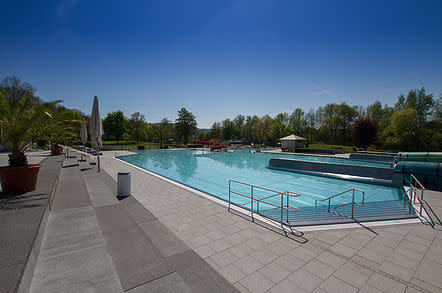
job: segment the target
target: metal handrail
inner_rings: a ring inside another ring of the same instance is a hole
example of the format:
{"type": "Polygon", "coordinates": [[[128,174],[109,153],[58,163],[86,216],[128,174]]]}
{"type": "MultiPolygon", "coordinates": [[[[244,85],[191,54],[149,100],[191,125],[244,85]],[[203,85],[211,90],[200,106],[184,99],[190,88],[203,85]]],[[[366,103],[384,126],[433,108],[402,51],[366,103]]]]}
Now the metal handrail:
{"type": "MultiPolygon", "coordinates": [[[[354,205],[358,206],[363,207],[365,203],[365,195],[364,191],[357,188],[352,188],[321,200],[318,201],[321,202],[328,200],[328,212],[330,212],[331,208],[331,199],[346,193],[350,191],[352,191],[352,201],[341,205],[334,208],[336,209],[345,206],[352,204],[351,217],[353,220],[354,218],[354,205]],[[362,193],[362,201],[361,203],[355,202],[355,191],[358,191],[362,193]]],[[[318,200],[315,200],[315,206],[317,206],[318,200]]]]}
{"type": "MultiPolygon", "coordinates": [[[[430,225],[434,227],[434,222],[430,216],[426,208],[423,203],[425,200],[421,199],[423,198],[416,197],[415,187],[411,186],[410,187],[409,191],[410,205],[410,209],[409,209],[411,212],[411,202],[416,203],[416,198],[420,206],[419,214],[422,218],[422,214],[423,208],[427,214],[430,221],[430,225]],[[413,193],[414,195],[414,200],[413,197],[413,193]]],[[[428,205],[430,208],[430,209],[432,208],[428,205]]]]}
{"type": "Polygon", "coordinates": [[[324,199],[320,200],[320,202],[331,199],[332,198],[333,198],[348,192],[348,191],[355,190],[363,193],[365,192],[357,188],[352,188],[350,189],[349,189],[340,193],[337,194],[324,199]]]}
{"type": "Polygon", "coordinates": [[[288,212],[297,212],[301,210],[294,206],[290,205],[289,199],[300,196],[299,193],[289,191],[281,192],[270,189],[247,183],[235,180],[229,180],[229,201],[228,208],[230,211],[231,201],[231,193],[250,199],[251,200],[242,204],[243,206],[251,204],[250,209],[253,222],[254,220],[254,213],[260,214],[267,211],[280,209],[281,211],[280,221],[281,227],[284,223],[283,218],[283,211],[286,210],[287,220],[288,225],[288,212]],[[242,193],[232,190],[231,182],[249,186],[250,188],[250,195],[242,193]],[[254,195],[254,189],[265,190],[276,194],[269,195],[263,198],[256,198],[254,195]],[[276,197],[277,196],[281,196],[281,204],[279,205],[268,201],[268,199],[276,197]],[[273,207],[265,210],[260,210],[259,205],[261,203],[272,206],[273,207]],[[257,207],[255,213],[254,204],[256,202],[257,207]],[[284,206],[284,195],[286,198],[286,203],[284,206]]]}
{"type": "Polygon", "coordinates": [[[422,212],[424,209],[430,221],[430,224],[433,228],[435,224],[428,211],[424,205],[424,201],[428,206],[439,221],[440,221],[434,213],[434,212],[427,202],[424,199],[424,194],[425,188],[416,177],[412,174],[410,174],[410,183],[409,194],[410,204],[409,202],[410,208],[409,208],[411,212],[411,202],[416,203],[416,199],[418,201],[419,205],[419,214],[422,218],[422,212]],[[420,190],[420,199],[417,195],[417,190],[420,190]],[[413,178],[415,183],[417,183],[418,187],[414,186],[413,183],[413,178]]]}
{"type": "MultiPolygon", "coordinates": [[[[415,203],[417,194],[415,191],[416,190],[420,190],[420,201],[418,197],[418,199],[420,203],[425,199],[423,199],[424,191],[426,190],[416,177],[412,174],[410,174],[410,188],[413,190],[414,196],[413,202],[415,203]],[[416,182],[418,186],[414,186],[413,183],[413,178],[416,185],[416,182]]],[[[422,203],[420,209],[420,215],[422,212],[422,203]]],[[[410,199],[412,199],[411,196],[410,199]]]]}
{"type": "Polygon", "coordinates": [[[410,186],[412,183],[412,179],[414,179],[416,183],[418,183],[421,189],[426,190],[425,188],[416,177],[412,174],[410,174],[410,186]]]}

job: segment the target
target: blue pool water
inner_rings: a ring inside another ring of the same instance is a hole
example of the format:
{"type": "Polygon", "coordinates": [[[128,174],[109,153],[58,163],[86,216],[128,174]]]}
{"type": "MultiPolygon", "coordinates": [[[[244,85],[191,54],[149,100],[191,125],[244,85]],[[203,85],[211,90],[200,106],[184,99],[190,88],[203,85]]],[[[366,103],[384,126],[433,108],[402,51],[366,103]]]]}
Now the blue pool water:
{"type": "MultiPolygon", "coordinates": [[[[364,191],[366,202],[396,200],[400,200],[400,190],[395,188],[310,175],[266,169],[270,158],[287,158],[288,155],[264,153],[252,153],[248,150],[237,150],[233,153],[223,152],[213,152],[201,150],[151,150],[149,151],[140,151],[135,155],[118,157],[127,162],[169,178],[227,201],[229,193],[229,180],[231,179],[275,190],[280,192],[289,191],[300,193],[302,195],[296,199],[294,204],[299,207],[313,206],[316,200],[320,200],[355,187],[364,191]]],[[[332,162],[343,161],[347,163],[367,165],[367,163],[335,158],[308,156],[290,156],[290,158],[332,161],[332,162]]],[[[242,193],[249,193],[250,188],[236,184],[231,188],[242,193]]],[[[345,203],[349,201],[350,194],[335,198],[334,204],[345,203]]],[[[269,196],[268,193],[257,190],[254,196],[259,197],[269,196]]],[[[240,203],[245,201],[235,196],[232,201],[240,203]]],[[[372,164],[386,166],[383,164],[370,163],[372,164]]]]}

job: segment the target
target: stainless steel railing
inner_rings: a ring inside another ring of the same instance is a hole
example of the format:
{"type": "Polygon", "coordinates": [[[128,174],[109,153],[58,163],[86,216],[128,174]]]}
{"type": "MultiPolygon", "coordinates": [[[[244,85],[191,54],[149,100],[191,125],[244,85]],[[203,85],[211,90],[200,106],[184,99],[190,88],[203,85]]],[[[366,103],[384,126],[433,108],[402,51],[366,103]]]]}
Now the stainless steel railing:
{"type": "Polygon", "coordinates": [[[425,188],[413,174],[410,174],[410,190],[409,188],[410,196],[410,200],[412,200],[414,204],[415,202],[416,204],[416,199],[419,201],[420,205],[420,215],[422,215],[422,203],[424,199],[423,197],[424,195],[425,188]],[[419,199],[418,193],[420,193],[420,197],[419,199]]]}
{"type": "Polygon", "coordinates": [[[354,206],[356,205],[361,207],[364,206],[365,202],[365,195],[364,191],[361,190],[356,188],[352,188],[347,190],[329,197],[319,201],[315,199],[315,206],[317,206],[317,203],[320,202],[328,201],[328,212],[332,211],[331,210],[331,200],[336,197],[343,195],[351,191],[352,193],[352,201],[338,206],[334,207],[336,209],[344,206],[351,205],[352,205],[351,214],[351,218],[354,219],[354,206]],[[361,203],[356,202],[355,199],[355,191],[358,192],[362,193],[362,199],[361,203]]]}
{"type": "Polygon", "coordinates": [[[419,216],[422,217],[423,215],[423,211],[424,209],[428,217],[428,221],[433,228],[435,225],[435,223],[425,205],[426,204],[438,221],[440,224],[440,220],[434,212],[429,204],[424,199],[424,193],[426,189],[413,174],[410,174],[410,183],[408,191],[408,196],[410,201],[409,204],[410,208],[409,209],[411,214],[412,207],[411,209],[411,203],[412,203],[416,204],[416,200],[419,205],[419,216]]]}
{"type": "MultiPolygon", "coordinates": [[[[291,204],[289,199],[301,196],[299,193],[287,191],[281,192],[258,186],[234,180],[229,180],[229,193],[228,210],[230,210],[232,202],[231,199],[231,195],[234,194],[248,199],[248,201],[240,204],[242,206],[246,206],[250,205],[250,209],[251,213],[252,221],[254,221],[254,213],[258,214],[267,218],[269,217],[262,213],[266,212],[280,209],[280,213],[279,222],[281,225],[289,225],[289,212],[297,212],[301,210],[291,204]],[[247,194],[237,191],[233,190],[232,183],[237,184],[244,186],[250,187],[250,192],[247,194]],[[272,194],[262,197],[257,197],[256,190],[272,193],[272,194]],[[270,206],[272,208],[260,209],[260,204],[270,206]],[[273,201],[269,200],[279,196],[278,204],[273,201]],[[284,210],[286,216],[286,220],[284,223],[284,210]],[[256,203],[256,209],[254,208],[256,203]]],[[[276,218],[270,218],[271,220],[276,221],[276,218]]],[[[238,204],[232,203],[236,205],[238,204]]]]}

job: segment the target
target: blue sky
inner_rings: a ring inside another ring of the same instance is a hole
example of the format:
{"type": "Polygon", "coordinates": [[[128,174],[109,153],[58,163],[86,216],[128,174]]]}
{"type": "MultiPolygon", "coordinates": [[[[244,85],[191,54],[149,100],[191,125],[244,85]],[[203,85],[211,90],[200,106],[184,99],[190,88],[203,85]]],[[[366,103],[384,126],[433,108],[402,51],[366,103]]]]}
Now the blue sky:
{"type": "Polygon", "coordinates": [[[16,75],[37,87],[39,95],[48,100],[62,98],[66,106],[90,113],[94,94],[99,97],[102,114],[120,109],[127,115],[136,111],[144,113],[148,122],[157,122],[164,117],[175,120],[178,109],[185,107],[196,115],[199,127],[209,127],[214,122],[241,114],[274,115],[280,112],[291,112],[298,107],[308,110],[328,103],[343,102],[353,105],[367,105],[378,99],[384,103],[394,104],[398,95],[423,86],[431,93],[440,96],[442,91],[442,1],[235,1],[183,1],[87,1],[83,0],[25,1],[16,0],[2,2],[3,13],[0,23],[0,78],[10,75],[16,75]]]}

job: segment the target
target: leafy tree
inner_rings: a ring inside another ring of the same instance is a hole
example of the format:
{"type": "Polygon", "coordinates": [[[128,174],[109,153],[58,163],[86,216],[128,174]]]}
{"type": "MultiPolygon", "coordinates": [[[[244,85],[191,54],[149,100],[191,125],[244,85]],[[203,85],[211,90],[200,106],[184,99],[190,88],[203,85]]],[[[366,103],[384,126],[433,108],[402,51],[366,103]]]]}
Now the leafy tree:
{"type": "Polygon", "coordinates": [[[45,133],[48,137],[47,138],[56,145],[61,144],[66,144],[73,139],[80,138],[80,130],[82,118],[81,114],[77,110],[69,109],[62,107],[54,107],[52,114],[52,118],[47,124],[45,133]]]}
{"type": "Polygon", "coordinates": [[[272,145],[276,145],[279,141],[280,138],[290,135],[290,131],[289,127],[285,125],[279,120],[276,120],[276,118],[270,131],[269,138],[270,136],[270,142],[272,145]]]}
{"type": "Polygon", "coordinates": [[[231,119],[224,119],[226,120],[222,121],[221,133],[224,140],[226,141],[230,140],[234,138],[236,133],[236,126],[235,122],[230,120],[231,119]]]}
{"type": "Polygon", "coordinates": [[[405,109],[406,108],[405,105],[405,98],[403,94],[399,95],[401,96],[398,96],[396,104],[394,106],[395,111],[400,111],[405,109]]]}
{"type": "Polygon", "coordinates": [[[324,107],[323,114],[323,119],[321,125],[321,131],[323,140],[336,144],[346,145],[346,144],[350,143],[350,135],[349,131],[351,126],[358,116],[358,112],[355,108],[350,106],[345,103],[339,104],[328,104],[324,107]]]}
{"type": "Polygon", "coordinates": [[[178,116],[176,120],[176,130],[179,137],[179,138],[183,140],[184,144],[188,144],[189,136],[194,134],[196,130],[197,123],[194,115],[186,109],[182,107],[182,109],[178,111],[178,116]]]}
{"type": "Polygon", "coordinates": [[[437,121],[442,122],[442,99],[440,96],[436,101],[435,99],[434,110],[432,114],[431,120],[433,121],[437,121]]]}
{"type": "Polygon", "coordinates": [[[272,143],[270,137],[270,132],[272,128],[273,123],[273,119],[268,115],[265,115],[259,119],[255,129],[257,136],[257,141],[266,145],[271,145],[272,143]]]}
{"type": "Polygon", "coordinates": [[[423,127],[426,122],[427,122],[429,117],[430,117],[431,111],[434,105],[433,94],[426,94],[425,88],[421,88],[420,90],[410,90],[407,97],[405,104],[407,108],[412,108],[416,110],[418,116],[420,127],[423,127]]]}
{"type": "Polygon", "coordinates": [[[384,118],[384,113],[381,102],[377,100],[373,104],[368,106],[367,109],[367,117],[379,124],[384,118]]]}
{"type": "Polygon", "coordinates": [[[393,148],[397,148],[409,151],[418,149],[419,141],[421,140],[419,137],[421,134],[418,127],[419,117],[416,110],[411,108],[409,108],[404,110],[396,112],[392,115],[391,125],[384,130],[386,139],[385,144],[386,142],[387,147],[393,148]]]}
{"type": "Polygon", "coordinates": [[[108,138],[115,139],[118,143],[123,137],[124,132],[125,134],[126,128],[126,119],[122,111],[118,110],[107,114],[107,116],[103,121],[103,129],[105,134],[108,138]]]}
{"type": "Polygon", "coordinates": [[[235,133],[234,138],[238,139],[242,139],[241,131],[244,125],[245,121],[245,117],[242,115],[237,115],[234,120],[235,126],[235,133]]]}
{"type": "Polygon", "coordinates": [[[276,121],[274,122],[278,122],[285,126],[289,126],[290,118],[288,114],[288,113],[283,112],[285,113],[281,113],[277,114],[277,115],[274,120],[276,121]]]}
{"type": "Polygon", "coordinates": [[[390,125],[391,123],[391,117],[394,111],[394,108],[390,107],[387,105],[382,106],[381,101],[377,101],[371,105],[370,104],[367,108],[367,117],[375,121],[378,125],[378,133],[382,138],[384,130],[384,129],[390,125]]]}
{"type": "Polygon", "coordinates": [[[313,142],[316,131],[316,115],[314,110],[312,108],[305,116],[307,127],[307,131],[309,135],[309,138],[310,142],[313,142]]]}
{"type": "Polygon", "coordinates": [[[290,128],[294,134],[299,135],[303,135],[307,127],[307,122],[304,116],[305,114],[303,110],[299,108],[298,108],[294,110],[294,112],[290,115],[289,120],[290,128]]]}
{"type": "Polygon", "coordinates": [[[363,147],[365,151],[368,146],[374,143],[377,137],[378,125],[375,121],[371,120],[368,118],[362,118],[357,120],[351,129],[351,137],[354,143],[358,146],[363,147]]]}
{"type": "Polygon", "coordinates": [[[161,122],[160,123],[160,136],[161,142],[163,139],[167,142],[169,139],[173,137],[173,125],[167,118],[163,118],[161,122]]]}
{"type": "Polygon", "coordinates": [[[214,122],[211,127],[209,134],[210,137],[217,136],[221,136],[221,124],[217,122],[214,122]]]}
{"type": "Polygon", "coordinates": [[[245,140],[249,143],[252,143],[253,141],[253,137],[251,132],[252,130],[252,120],[253,120],[252,116],[248,115],[250,116],[246,116],[244,125],[243,126],[240,132],[240,134],[241,138],[245,140]]]}
{"type": "Polygon", "coordinates": [[[9,76],[4,78],[0,84],[0,91],[2,91],[9,104],[14,107],[22,100],[28,95],[30,100],[28,107],[30,107],[35,104],[42,103],[41,99],[35,96],[36,88],[29,83],[21,81],[18,77],[14,76],[9,76]]]}
{"type": "Polygon", "coordinates": [[[145,116],[139,112],[136,112],[131,114],[131,116],[129,120],[130,130],[131,128],[132,137],[138,142],[143,138],[147,135],[146,134],[145,127],[146,127],[145,116]]]}

